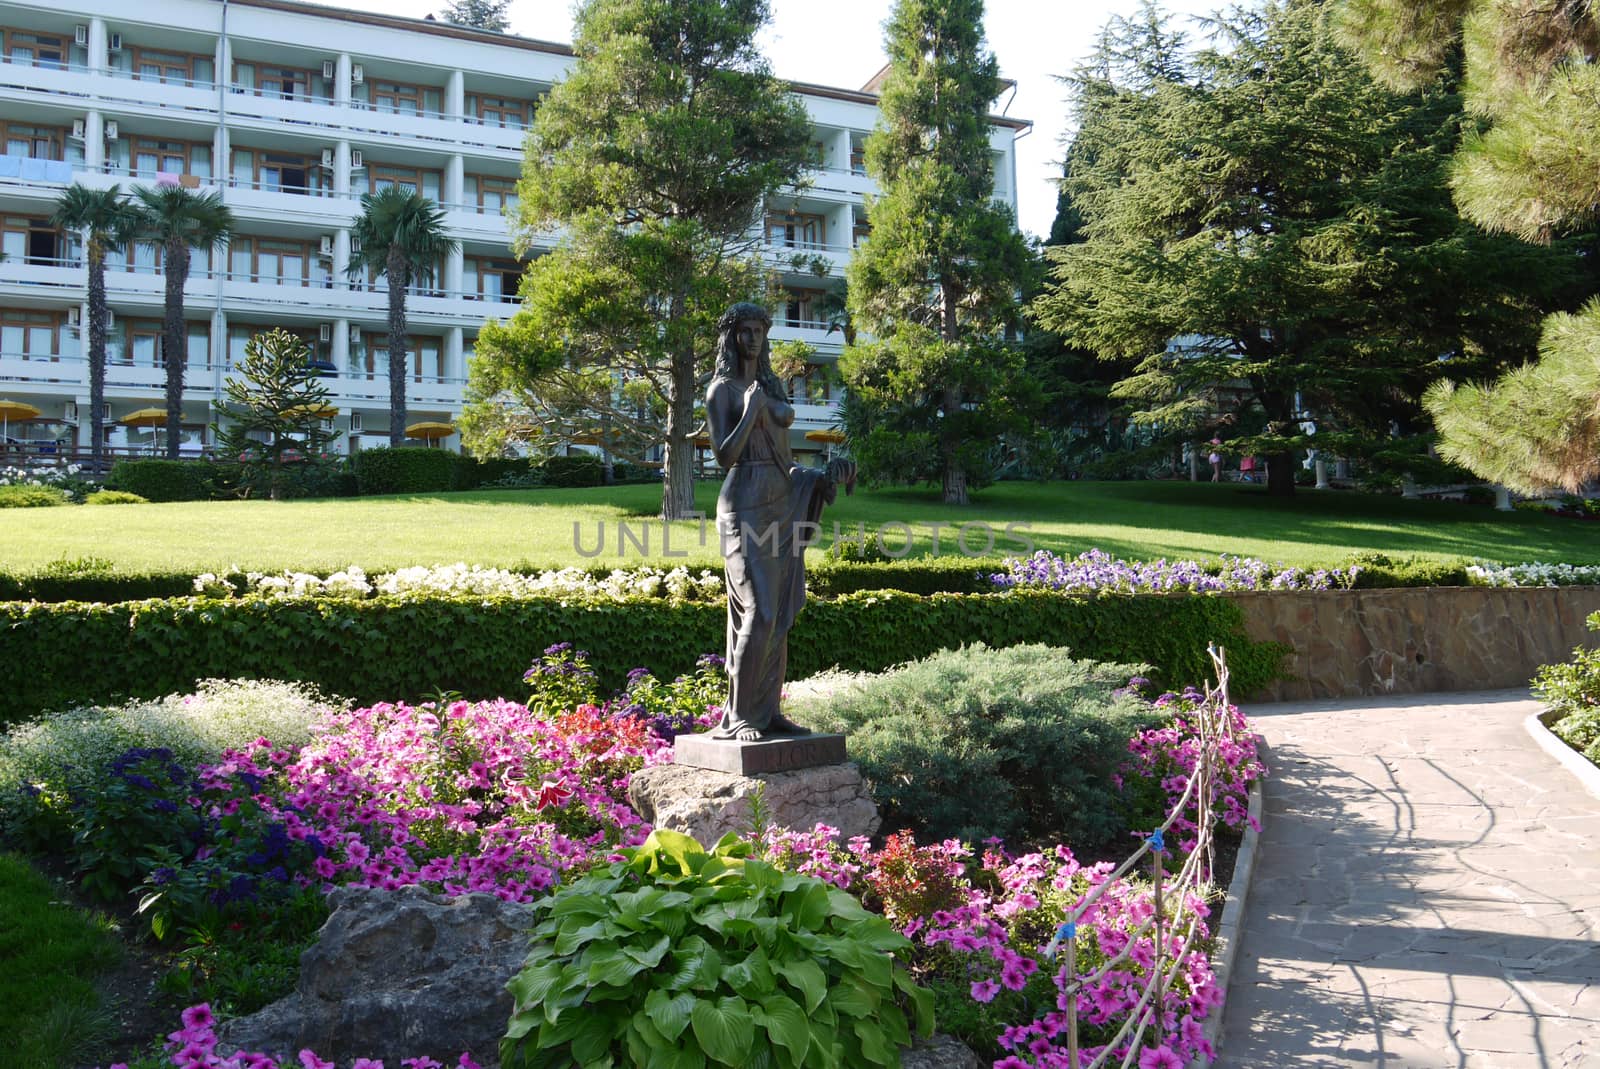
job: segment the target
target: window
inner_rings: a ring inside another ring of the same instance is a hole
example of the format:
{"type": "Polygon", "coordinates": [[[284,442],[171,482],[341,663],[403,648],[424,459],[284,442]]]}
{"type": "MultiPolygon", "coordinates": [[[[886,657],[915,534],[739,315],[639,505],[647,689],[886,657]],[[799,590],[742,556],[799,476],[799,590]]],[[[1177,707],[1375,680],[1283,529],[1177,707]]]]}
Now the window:
{"type": "Polygon", "coordinates": [[[521,99],[475,94],[468,94],[466,101],[466,112],[469,117],[477,119],[483,125],[518,129],[526,127],[530,121],[534,106],[531,102],[521,99]]]}
{"type": "MultiPolygon", "coordinates": [[[[124,365],[162,368],[166,366],[163,341],[164,327],[159,319],[121,321],[107,338],[107,361],[124,365]]],[[[188,321],[186,325],[186,346],[185,367],[199,369],[209,366],[210,327],[205,321],[188,321]]]]}
{"type": "Polygon", "coordinates": [[[307,348],[308,362],[327,361],[329,345],[319,340],[319,333],[316,327],[302,328],[286,326],[282,324],[247,324],[229,323],[226,359],[228,367],[238,366],[244,359],[246,345],[251,337],[277,327],[284,330],[304,342],[307,348]]]}
{"type": "Polygon", "coordinates": [[[61,161],[63,157],[64,129],[13,122],[2,122],[0,126],[4,132],[5,155],[44,160],[61,161]]]}
{"type": "Polygon", "coordinates": [[[426,113],[437,114],[441,111],[442,97],[439,88],[384,81],[371,81],[370,86],[370,107],[375,111],[415,115],[426,113]]]}
{"type": "Polygon", "coordinates": [[[825,294],[823,290],[794,289],[789,291],[788,298],[785,304],[782,325],[801,328],[816,328],[821,326],[821,315],[818,309],[825,294]]]}
{"type": "Polygon", "coordinates": [[[499,215],[508,207],[515,211],[518,200],[516,192],[516,179],[469,175],[464,180],[465,194],[468,205],[475,205],[480,212],[499,215]]]}
{"type": "Polygon", "coordinates": [[[409,192],[418,192],[436,201],[441,197],[442,172],[438,171],[399,165],[368,163],[368,191],[375,192],[391,186],[399,186],[409,192]]]}
{"type": "Polygon", "coordinates": [[[7,357],[26,359],[55,361],[59,359],[59,339],[62,322],[62,314],[0,309],[0,351],[7,357]]]}
{"type": "Polygon", "coordinates": [[[825,219],[821,215],[798,213],[774,213],[767,216],[767,234],[770,245],[793,248],[814,249],[823,247],[825,232],[825,219]]]}
{"type": "MultiPolygon", "coordinates": [[[[412,336],[407,338],[407,349],[414,383],[442,382],[442,339],[435,337],[422,337],[412,336]]],[[[368,380],[388,376],[388,339],[386,334],[368,332],[363,334],[360,346],[363,351],[360,360],[352,358],[352,365],[362,367],[368,380]]]]}
{"type": "Polygon", "coordinates": [[[266,64],[240,62],[234,66],[234,91],[265,97],[295,100],[320,100],[324,102],[331,98],[330,87],[326,81],[310,70],[266,64]]]}
{"type": "Polygon", "coordinates": [[[307,195],[327,195],[329,187],[328,177],[320,166],[320,157],[264,150],[235,148],[233,152],[232,182],[236,185],[244,185],[264,190],[307,195]]]}
{"type": "Polygon", "coordinates": [[[487,301],[517,301],[523,265],[514,260],[482,258],[467,258],[464,263],[463,284],[469,298],[475,296],[487,301]]]}
{"type": "Polygon", "coordinates": [[[4,30],[3,34],[5,55],[13,63],[21,65],[47,67],[57,69],[65,69],[67,53],[65,37],[15,30],[4,30]]]}
{"type": "Polygon", "coordinates": [[[66,258],[67,244],[62,233],[48,219],[22,216],[5,216],[0,226],[0,247],[8,261],[39,265],[56,265],[66,258]]]}
{"type": "Polygon", "coordinates": [[[852,248],[857,247],[870,236],[871,226],[866,215],[858,209],[852,208],[852,248]]]}
{"type": "Polygon", "coordinates": [[[180,84],[194,83],[208,85],[213,82],[215,66],[213,57],[195,54],[159,51],[135,48],[133,52],[131,70],[132,77],[141,80],[180,84]]]}
{"type": "Polygon", "coordinates": [[[834,375],[832,365],[822,364],[808,364],[804,374],[790,378],[785,385],[795,403],[800,403],[821,405],[829,403],[835,396],[834,375]]]}
{"type": "Polygon", "coordinates": [[[304,286],[314,284],[323,284],[329,280],[328,268],[315,243],[240,236],[230,243],[230,269],[234,280],[304,286]]]}
{"type": "Polygon", "coordinates": [[[139,177],[154,177],[162,174],[181,175],[187,174],[203,178],[211,178],[212,148],[211,144],[179,141],[170,141],[139,137],[132,140],[132,174],[139,177]]]}
{"type": "Polygon", "coordinates": [[[852,135],[851,139],[850,160],[850,170],[853,175],[866,176],[864,137],[857,135],[852,135]]]}

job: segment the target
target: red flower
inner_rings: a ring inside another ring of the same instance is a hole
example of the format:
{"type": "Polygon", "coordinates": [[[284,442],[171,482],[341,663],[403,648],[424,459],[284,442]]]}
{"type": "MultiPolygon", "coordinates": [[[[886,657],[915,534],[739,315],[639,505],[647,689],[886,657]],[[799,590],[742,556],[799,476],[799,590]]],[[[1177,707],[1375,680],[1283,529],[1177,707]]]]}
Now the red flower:
{"type": "Polygon", "coordinates": [[[564,786],[559,780],[547,779],[541,784],[536,801],[536,808],[541,810],[550,806],[560,807],[566,803],[574,794],[573,790],[564,786]]]}

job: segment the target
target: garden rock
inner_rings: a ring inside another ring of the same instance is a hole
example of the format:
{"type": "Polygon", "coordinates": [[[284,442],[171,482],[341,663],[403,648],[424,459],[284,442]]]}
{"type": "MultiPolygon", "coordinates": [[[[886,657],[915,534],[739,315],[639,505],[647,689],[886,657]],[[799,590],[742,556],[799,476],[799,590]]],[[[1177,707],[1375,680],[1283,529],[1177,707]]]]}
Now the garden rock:
{"type": "Polygon", "coordinates": [[[219,1049],[269,1053],[289,1065],[303,1047],[343,1065],[357,1057],[380,1059],[389,1065],[424,1054],[452,1065],[464,1050],[486,1069],[498,1065],[498,1046],[513,1007],[505,986],[523,964],[528,951],[527,931],[533,926],[533,907],[478,894],[449,898],[412,887],[395,890],[339,888],[329,896],[332,913],[314,945],[303,954],[296,992],[255,1014],[222,1024],[219,1049]]]}
{"type": "Polygon", "coordinates": [[[902,1069],[982,1069],[982,1062],[975,1053],[960,1040],[944,1034],[936,1034],[925,1041],[918,1040],[913,1047],[902,1049],[902,1069]]]}
{"type": "Polygon", "coordinates": [[[709,848],[727,832],[746,832],[752,825],[751,800],[758,791],[764,791],[763,801],[769,826],[807,832],[819,822],[838,828],[842,839],[875,834],[882,821],[858,767],[851,762],[748,776],[674,764],[656,765],[633,775],[628,791],[628,801],[648,823],[688,834],[709,848]]]}

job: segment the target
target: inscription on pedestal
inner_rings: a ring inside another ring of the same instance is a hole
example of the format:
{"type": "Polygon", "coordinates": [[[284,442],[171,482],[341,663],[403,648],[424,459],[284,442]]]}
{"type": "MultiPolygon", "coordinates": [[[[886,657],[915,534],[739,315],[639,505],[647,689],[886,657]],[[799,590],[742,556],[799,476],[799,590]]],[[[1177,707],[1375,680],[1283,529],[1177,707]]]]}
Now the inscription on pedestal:
{"type": "Polygon", "coordinates": [[[840,763],[846,760],[844,736],[840,734],[820,734],[746,742],[713,739],[708,735],[680,735],[674,743],[674,759],[677,764],[742,775],[779,772],[840,763]]]}

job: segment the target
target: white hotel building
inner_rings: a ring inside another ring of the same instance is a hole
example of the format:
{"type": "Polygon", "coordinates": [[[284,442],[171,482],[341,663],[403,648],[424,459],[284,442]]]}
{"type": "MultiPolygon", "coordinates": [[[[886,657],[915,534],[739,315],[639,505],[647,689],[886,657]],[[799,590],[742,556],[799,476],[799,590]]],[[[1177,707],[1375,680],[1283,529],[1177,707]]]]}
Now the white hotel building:
{"type": "MultiPolygon", "coordinates": [[[[310,340],[339,410],[340,449],[387,441],[386,293],[346,276],[360,194],[392,183],[411,187],[440,202],[460,249],[429,288],[409,297],[408,421],[449,420],[460,411],[468,358],[483,320],[513,314],[520,268],[510,249],[505,209],[514,205],[524,134],[537,100],[574,63],[568,46],[448,25],[279,0],[68,0],[33,4],[0,2],[0,249],[0,398],[39,409],[37,420],[6,424],[6,457],[87,450],[90,436],[85,273],[78,238],[50,225],[57,197],[72,181],[95,186],[166,182],[221,191],[238,224],[228,247],[194,254],[185,300],[189,328],[184,449],[191,454],[211,442],[212,404],[250,334],[280,325],[310,340]]],[[[813,310],[865,232],[863,141],[878,119],[875,93],[793,83],[812,120],[819,163],[803,185],[772,198],[766,210],[766,242],[774,265],[785,269],[796,252],[820,257],[828,273],[785,271],[793,299],[775,314],[774,338],[805,339],[829,362],[842,344],[813,310]]],[[[109,262],[108,444],[117,450],[150,448],[153,431],[120,422],[137,409],[163,405],[164,371],[159,344],[164,290],[158,251],[144,245],[109,262]]],[[[830,424],[837,390],[818,374],[790,384],[799,404],[796,434],[830,424]]],[[[997,197],[1016,204],[1014,138],[1029,128],[1024,121],[996,117],[992,127],[997,197]]]]}

